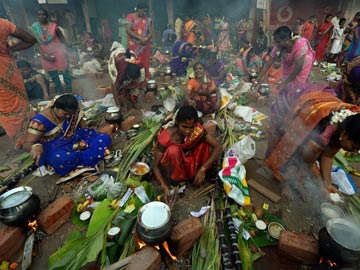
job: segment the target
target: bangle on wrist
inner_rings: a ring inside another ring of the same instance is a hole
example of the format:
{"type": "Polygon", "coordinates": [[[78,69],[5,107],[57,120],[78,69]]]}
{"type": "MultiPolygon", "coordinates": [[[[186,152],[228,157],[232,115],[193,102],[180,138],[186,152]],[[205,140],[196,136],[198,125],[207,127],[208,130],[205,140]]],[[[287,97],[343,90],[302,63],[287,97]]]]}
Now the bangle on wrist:
{"type": "Polygon", "coordinates": [[[35,143],[37,144],[33,144],[31,147],[31,149],[32,149],[38,146],[42,146],[42,144],[40,143],[35,143]]]}
{"type": "Polygon", "coordinates": [[[203,166],[199,169],[203,172],[206,172],[207,169],[203,166]]]}

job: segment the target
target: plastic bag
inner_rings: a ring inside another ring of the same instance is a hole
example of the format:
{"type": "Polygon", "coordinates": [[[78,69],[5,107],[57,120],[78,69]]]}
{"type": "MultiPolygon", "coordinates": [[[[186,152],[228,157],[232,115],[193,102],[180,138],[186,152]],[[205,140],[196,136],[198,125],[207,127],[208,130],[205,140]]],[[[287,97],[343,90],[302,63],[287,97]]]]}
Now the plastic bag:
{"type": "Polygon", "coordinates": [[[254,157],[256,150],[256,145],[254,140],[248,135],[244,137],[244,138],[237,142],[225,153],[225,157],[232,157],[234,156],[238,158],[243,165],[247,160],[248,160],[254,157]]]}
{"type": "Polygon", "coordinates": [[[335,184],[339,187],[339,191],[348,195],[352,195],[356,193],[357,189],[350,175],[346,173],[342,167],[338,166],[339,167],[333,167],[331,172],[332,182],[335,184]]]}
{"type": "Polygon", "coordinates": [[[246,171],[244,166],[242,165],[240,160],[236,157],[225,157],[223,161],[223,169],[219,172],[219,176],[223,183],[224,189],[227,196],[233,199],[240,205],[249,205],[251,202],[248,188],[246,180],[246,171]]]}
{"type": "Polygon", "coordinates": [[[107,197],[109,200],[113,200],[122,196],[123,196],[127,189],[127,186],[125,182],[123,181],[119,181],[121,182],[110,183],[108,187],[107,196],[107,197]]]}
{"type": "Polygon", "coordinates": [[[246,106],[236,106],[234,109],[234,115],[237,117],[242,118],[247,122],[251,123],[253,119],[253,115],[254,109],[250,107],[246,106]]]}
{"type": "Polygon", "coordinates": [[[233,96],[226,91],[227,90],[223,88],[219,88],[221,99],[221,106],[220,110],[224,108],[229,104],[232,99],[233,96]]]}
{"type": "Polygon", "coordinates": [[[105,199],[107,197],[107,193],[108,191],[110,186],[114,185],[114,178],[108,174],[102,174],[100,178],[93,183],[88,187],[88,191],[93,198],[98,201],[105,199]]]}

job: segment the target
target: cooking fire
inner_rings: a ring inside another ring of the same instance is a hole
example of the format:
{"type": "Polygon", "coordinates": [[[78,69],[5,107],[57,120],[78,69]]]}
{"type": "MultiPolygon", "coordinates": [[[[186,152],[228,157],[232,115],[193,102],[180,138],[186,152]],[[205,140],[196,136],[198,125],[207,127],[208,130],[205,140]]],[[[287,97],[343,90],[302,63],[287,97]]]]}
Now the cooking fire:
{"type": "Polygon", "coordinates": [[[151,246],[158,250],[161,254],[165,254],[164,253],[174,261],[178,260],[176,259],[178,258],[174,255],[173,255],[167,242],[168,241],[165,241],[160,244],[156,244],[152,245],[148,244],[142,240],[135,234],[134,238],[135,240],[135,244],[136,250],[140,250],[146,246],[151,246]]]}
{"type": "Polygon", "coordinates": [[[318,270],[335,270],[340,269],[336,263],[336,262],[333,261],[329,259],[327,259],[323,257],[321,257],[319,261],[319,265],[318,270]]]}

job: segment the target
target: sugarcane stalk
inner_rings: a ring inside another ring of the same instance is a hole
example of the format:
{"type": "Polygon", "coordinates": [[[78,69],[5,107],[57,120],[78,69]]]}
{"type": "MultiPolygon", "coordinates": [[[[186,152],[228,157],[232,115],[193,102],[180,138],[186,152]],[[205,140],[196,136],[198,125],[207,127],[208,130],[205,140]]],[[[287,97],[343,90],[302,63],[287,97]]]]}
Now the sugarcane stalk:
{"type": "Polygon", "coordinates": [[[233,270],[233,267],[230,254],[228,248],[223,228],[223,221],[222,223],[223,212],[220,206],[219,198],[220,192],[220,188],[218,185],[215,191],[215,198],[214,196],[215,203],[216,223],[217,225],[219,238],[220,246],[222,254],[223,269],[226,270],[233,270]]]}
{"type": "Polygon", "coordinates": [[[212,184],[204,188],[199,192],[193,195],[192,198],[197,198],[205,195],[213,191],[214,191],[216,184],[212,184]]]}
{"type": "Polygon", "coordinates": [[[228,201],[226,196],[225,201],[226,199],[225,209],[224,213],[227,220],[228,227],[230,236],[231,244],[230,248],[233,260],[235,267],[236,270],[241,270],[242,268],[242,264],[239,252],[238,242],[237,235],[232,217],[230,209],[228,205],[228,201]]]}

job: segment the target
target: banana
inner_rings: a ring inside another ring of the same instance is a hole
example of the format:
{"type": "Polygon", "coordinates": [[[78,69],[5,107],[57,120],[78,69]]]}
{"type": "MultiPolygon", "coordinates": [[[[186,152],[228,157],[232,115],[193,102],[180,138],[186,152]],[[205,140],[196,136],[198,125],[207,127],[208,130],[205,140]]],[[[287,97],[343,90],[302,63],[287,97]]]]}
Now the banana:
{"type": "Polygon", "coordinates": [[[86,207],[90,204],[90,200],[87,200],[82,203],[79,203],[77,207],[77,212],[79,213],[85,210],[86,207]]]}
{"type": "Polygon", "coordinates": [[[110,207],[113,209],[115,209],[119,207],[118,203],[119,201],[119,199],[115,199],[111,202],[110,207]]]}

